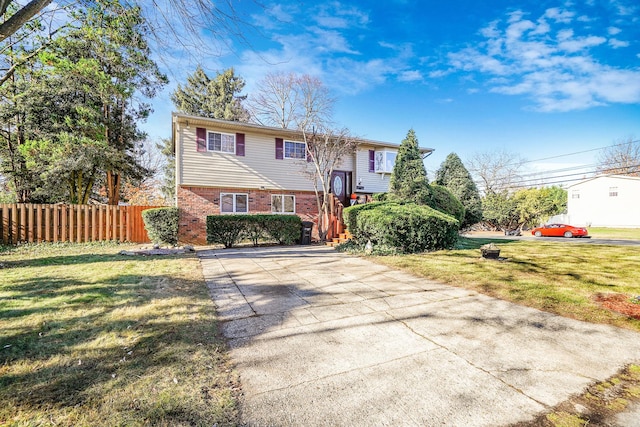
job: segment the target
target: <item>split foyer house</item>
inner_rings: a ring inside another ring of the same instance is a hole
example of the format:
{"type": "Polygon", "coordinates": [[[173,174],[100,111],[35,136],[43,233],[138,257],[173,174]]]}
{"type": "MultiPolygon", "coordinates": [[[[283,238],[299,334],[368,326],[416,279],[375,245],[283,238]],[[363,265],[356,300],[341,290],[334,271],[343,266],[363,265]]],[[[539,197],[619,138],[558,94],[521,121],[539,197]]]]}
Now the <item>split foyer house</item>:
{"type": "Polygon", "coordinates": [[[567,188],[568,196],[568,221],[575,225],[581,226],[608,227],[640,227],[640,178],[622,175],[602,175],[582,181],[567,188]]]}
{"type": "MultiPolygon", "coordinates": [[[[206,118],[174,113],[172,117],[172,134],[176,166],[176,203],[180,209],[179,238],[182,243],[206,244],[206,216],[217,214],[244,214],[261,213],[294,214],[305,220],[316,222],[318,213],[313,183],[308,172],[312,172],[312,165],[308,162],[305,143],[300,131],[268,127],[254,124],[206,118]]],[[[351,156],[344,158],[331,177],[331,191],[344,206],[349,206],[351,194],[355,193],[362,202],[373,194],[388,191],[390,177],[399,145],[362,139],[356,152],[351,156]]],[[[422,148],[423,155],[431,154],[432,149],[422,148]]]]}

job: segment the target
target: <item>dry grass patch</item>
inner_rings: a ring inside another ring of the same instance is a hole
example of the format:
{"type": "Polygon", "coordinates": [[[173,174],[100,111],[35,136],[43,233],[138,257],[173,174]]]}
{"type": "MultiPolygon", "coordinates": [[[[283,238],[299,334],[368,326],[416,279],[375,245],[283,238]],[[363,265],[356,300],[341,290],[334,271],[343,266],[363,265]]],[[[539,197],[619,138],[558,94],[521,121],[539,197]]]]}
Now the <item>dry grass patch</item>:
{"type": "Polygon", "coordinates": [[[594,227],[589,227],[588,229],[589,235],[595,238],[614,239],[625,239],[640,240],[640,228],[616,228],[594,227]]]}
{"type": "Polygon", "coordinates": [[[631,406],[640,402],[640,365],[629,365],[612,377],[604,381],[593,384],[586,389],[582,394],[572,397],[530,421],[515,424],[511,427],[570,427],[603,426],[617,425],[614,421],[614,417],[631,406]]]}
{"type": "Polygon", "coordinates": [[[214,306],[203,280],[196,255],[160,256],[156,257],[124,256],[117,254],[125,245],[29,245],[0,251],[0,403],[0,425],[15,426],[47,425],[72,426],[157,425],[161,426],[236,425],[238,417],[235,393],[237,381],[229,366],[223,341],[218,335],[214,306]]]}
{"type": "Polygon", "coordinates": [[[640,331],[640,320],[604,308],[596,302],[596,295],[601,294],[617,293],[626,295],[631,299],[640,294],[640,252],[634,247],[561,243],[538,241],[517,241],[470,238],[460,238],[457,249],[405,256],[371,257],[378,262],[407,270],[415,274],[456,286],[474,290],[499,298],[569,317],[592,322],[612,324],[640,331]],[[480,246],[492,241],[501,248],[502,261],[485,259],[480,256],[480,246]]]}

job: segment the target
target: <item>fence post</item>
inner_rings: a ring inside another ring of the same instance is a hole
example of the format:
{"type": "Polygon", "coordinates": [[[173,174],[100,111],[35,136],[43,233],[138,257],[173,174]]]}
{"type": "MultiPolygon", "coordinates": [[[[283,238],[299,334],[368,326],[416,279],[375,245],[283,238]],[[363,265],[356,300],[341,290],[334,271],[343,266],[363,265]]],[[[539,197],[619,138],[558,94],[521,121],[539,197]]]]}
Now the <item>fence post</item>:
{"type": "Polygon", "coordinates": [[[10,235],[10,205],[6,204],[1,205],[2,217],[2,241],[5,245],[10,243],[9,239],[10,235]]]}

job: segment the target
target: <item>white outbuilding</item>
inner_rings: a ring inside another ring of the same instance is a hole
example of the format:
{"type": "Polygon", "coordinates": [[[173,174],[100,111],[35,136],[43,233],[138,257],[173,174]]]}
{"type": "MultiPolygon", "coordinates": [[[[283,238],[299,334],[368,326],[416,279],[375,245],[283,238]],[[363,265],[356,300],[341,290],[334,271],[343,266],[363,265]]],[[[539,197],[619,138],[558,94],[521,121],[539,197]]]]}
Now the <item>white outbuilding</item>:
{"type": "Polygon", "coordinates": [[[575,226],[602,227],[640,228],[640,178],[621,175],[603,175],[584,180],[567,188],[568,194],[568,215],[570,223],[575,226]]]}

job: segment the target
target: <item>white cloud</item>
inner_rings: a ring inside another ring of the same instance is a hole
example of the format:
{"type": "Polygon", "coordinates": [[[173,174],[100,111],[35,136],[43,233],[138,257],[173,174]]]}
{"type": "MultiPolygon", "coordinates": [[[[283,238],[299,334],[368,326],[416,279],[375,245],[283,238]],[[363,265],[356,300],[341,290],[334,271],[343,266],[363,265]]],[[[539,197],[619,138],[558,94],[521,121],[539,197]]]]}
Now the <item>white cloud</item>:
{"type": "MultiPolygon", "coordinates": [[[[544,112],[577,110],[614,103],[640,103],[640,68],[621,68],[601,62],[592,55],[592,49],[613,49],[630,46],[629,42],[594,34],[594,29],[574,20],[575,13],[567,9],[551,8],[536,20],[529,20],[524,12],[517,11],[508,13],[504,21],[493,21],[479,32],[486,39],[473,47],[468,47],[448,54],[448,64],[451,68],[441,73],[433,72],[428,75],[433,78],[450,74],[452,69],[465,72],[465,76],[477,74],[485,77],[484,89],[494,93],[516,96],[524,96],[533,100],[533,108],[544,112]],[[555,38],[549,36],[555,33],[555,38]]],[[[617,26],[601,29],[609,36],[620,33],[621,29],[617,26]]]]}
{"type": "Polygon", "coordinates": [[[614,27],[612,26],[607,29],[608,34],[612,36],[619,34],[622,30],[620,28],[614,27]]]}
{"type": "Polygon", "coordinates": [[[408,70],[410,71],[405,71],[401,72],[398,76],[398,80],[400,81],[407,82],[419,81],[423,80],[423,76],[421,72],[416,70],[408,70]]]}
{"type": "Polygon", "coordinates": [[[575,15],[575,13],[557,8],[550,8],[545,11],[545,17],[555,21],[557,23],[563,23],[567,24],[571,22],[572,19],[575,15]]]}
{"type": "Polygon", "coordinates": [[[320,51],[330,53],[339,53],[358,54],[358,52],[352,49],[346,39],[340,32],[331,30],[325,30],[318,28],[310,30],[316,36],[314,39],[314,48],[320,51]]]}
{"type": "Polygon", "coordinates": [[[585,37],[578,37],[574,38],[566,39],[562,41],[558,44],[559,49],[567,52],[572,53],[576,52],[592,47],[600,45],[607,42],[607,38],[596,36],[587,36],[585,37]]]}
{"type": "Polygon", "coordinates": [[[311,75],[319,78],[329,87],[339,93],[354,94],[384,83],[391,79],[404,82],[424,80],[423,73],[414,67],[416,57],[411,43],[394,43],[378,42],[368,39],[373,33],[367,30],[370,20],[368,11],[339,1],[329,0],[325,2],[302,4],[298,2],[272,7],[261,17],[254,17],[254,23],[265,30],[263,44],[269,47],[243,52],[236,69],[247,81],[245,92],[251,92],[253,86],[269,72],[291,72],[311,75]],[[367,43],[388,49],[375,56],[365,57],[359,49],[360,43],[367,43]]]}
{"type": "Polygon", "coordinates": [[[615,38],[611,38],[610,40],[609,38],[608,44],[614,49],[627,47],[631,44],[627,41],[625,41],[619,40],[615,38]]]}
{"type": "Polygon", "coordinates": [[[365,27],[370,21],[368,14],[355,7],[347,7],[339,2],[335,1],[327,4],[321,4],[319,7],[319,11],[315,16],[316,22],[319,26],[336,29],[345,29],[355,27],[365,27]]]}

